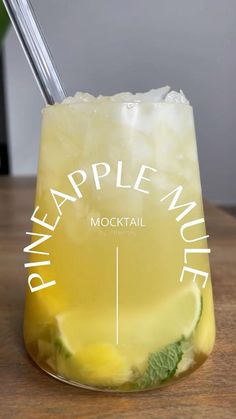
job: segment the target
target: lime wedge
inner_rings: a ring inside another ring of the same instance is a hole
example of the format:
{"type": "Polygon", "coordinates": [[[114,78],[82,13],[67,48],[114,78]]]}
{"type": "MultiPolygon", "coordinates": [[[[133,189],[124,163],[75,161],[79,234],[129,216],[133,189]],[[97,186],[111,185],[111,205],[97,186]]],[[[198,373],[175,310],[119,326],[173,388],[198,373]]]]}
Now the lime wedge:
{"type": "MultiPolygon", "coordinates": [[[[145,309],[141,308],[134,311],[120,309],[119,316],[119,343],[120,349],[131,346],[135,346],[135,352],[144,347],[149,350],[157,350],[162,348],[169,344],[177,341],[183,337],[189,338],[197,324],[201,314],[201,292],[196,284],[190,284],[188,287],[184,287],[157,306],[150,306],[145,309]]],[[[71,354],[76,353],[83,346],[88,344],[102,342],[115,344],[115,330],[116,324],[114,315],[106,315],[101,308],[100,313],[94,313],[88,309],[88,310],[76,308],[70,311],[65,312],[56,316],[56,320],[58,335],[65,346],[71,354]]]]}
{"type": "Polygon", "coordinates": [[[96,315],[90,311],[75,309],[56,316],[57,335],[65,349],[62,353],[68,351],[71,355],[69,359],[64,359],[61,355],[57,366],[61,365],[61,373],[70,376],[73,369],[73,377],[91,384],[110,385],[121,382],[130,375],[130,371],[135,368],[142,372],[146,361],[150,353],[157,351],[184,338],[189,340],[200,318],[202,309],[201,304],[201,291],[195,283],[180,288],[179,292],[174,294],[155,307],[148,307],[145,311],[140,309],[135,312],[127,310],[123,314],[120,309],[119,318],[119,345],[115,345],[115,317],[104,315],[102,312],[96,315]]]}

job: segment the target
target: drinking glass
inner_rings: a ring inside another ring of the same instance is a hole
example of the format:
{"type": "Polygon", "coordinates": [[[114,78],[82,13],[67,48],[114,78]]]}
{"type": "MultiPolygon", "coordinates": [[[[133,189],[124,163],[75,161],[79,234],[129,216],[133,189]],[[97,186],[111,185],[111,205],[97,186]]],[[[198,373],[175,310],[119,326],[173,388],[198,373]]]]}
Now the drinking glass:
{"type": "Polygon", "coordinates": [[[61,380],[77,386],[106,391],[136,391],[163,386],[191,373],[207,359],[214,345],[215,329],[207,236],[205,227],[192,106],[185,102],[170,100],[133,100],[134,96],[119,95],[95,98],[85,94],[44,108],[42,114],[42,132],[37,182],[35,209],[32,217],[33,227],[30,233],[31,243],[25,250],[30,254],[24,325],[24,338],[28,353],[43,370],[61,380]]]}

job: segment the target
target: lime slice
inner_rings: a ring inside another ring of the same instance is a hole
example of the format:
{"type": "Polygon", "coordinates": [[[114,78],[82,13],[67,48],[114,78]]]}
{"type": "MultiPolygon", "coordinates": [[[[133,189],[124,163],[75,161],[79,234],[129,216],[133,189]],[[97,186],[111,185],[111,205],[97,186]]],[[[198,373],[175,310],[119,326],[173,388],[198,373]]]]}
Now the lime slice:
{"type": "Polygon", "coordinates": [[[158,334],[161,335],[160,340],[160,347],[163,347],[180,339],[183,337],[187,339],[191,336],[200,318],[202,309],[201,292],[197,284],[192,283],[190,286],[184,288],[164,302],[158,307],[158,317],[155,326],[156,330],[158,330],[158,334]]]}
{"type": "Polygon", "coordinates": [[[160,350],[168,345],[178,341],[183,337],[187,339],[191,336],[200,318],[202,309],[201,296],[201,292],[197,284],[192,283],[181,289],[176,293],[168,297],[160,304],[155,307],[148,307],[145,312],[138,310],[135,316],[130,313],[126,313],[125,317],[120,316],[120,342],[129,345],[135,346],[135,351],[138,357],[139,352],[138,348],[140,348],[140,353],[153,352],[160,350]]]}
{"type": "MultiPolygon", "coordinates": [[[[191,284],[190,286],[184,287],[177,293],[164,300],[161,304],[134,311],[120,309],[119,316],[119,345],[121,350],[126,347],[135,346],[136,350],[143,348],[150,350],[157,350],[184,337],[187,338],[191,335],[196,326],[201,314],[201,292],[196,284],[191,284]]],[[[72,354],[76,353],[82,346],[92,343],[105,342],[115,344],[115,334],[116,320],[114,315],[108,315],[102,310],[98,313],[83,309],[76,308],[56,316],[56,322],[59,336],[64,345],[68,350],[72,354]]]]}
{"type": "Polygon", "coordinates": [[[113,383],[121,383],[124,378],[129,376],[131,370],[135,368],[142,371],[149,354],[159,350],[183,338],[187,339],[192,335],[201,315],[201,292],[196,284],[181,287],[179,292],[174,294],[155,307],[148,307],[145,311],[140,309],[135,312],[126,310],[124,314],[120,309],[119,318],[119,345],[115,345],[115,318],[102,313],[96,314],[90,311],[75,309],[56,316],[57,334],[65,348],[72,356],[67,360],[59,361],[58,365],[63,365],[63,373],[70,376],[73,369],[73,375],[85,382],[107,385],[113,383]],[[69,363],[73,363],[73,367],[69,369],[69,363]]]}

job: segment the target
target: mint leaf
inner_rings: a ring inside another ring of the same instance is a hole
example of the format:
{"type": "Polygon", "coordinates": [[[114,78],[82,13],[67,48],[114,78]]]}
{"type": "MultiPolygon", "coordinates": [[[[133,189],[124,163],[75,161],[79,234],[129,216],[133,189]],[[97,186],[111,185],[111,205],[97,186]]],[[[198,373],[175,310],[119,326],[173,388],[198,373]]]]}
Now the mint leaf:
{"type": "Polygon", "coordinates": [[[58,337],[54,340],[54,344],[56,351],[56,353],[66,358],[68,358],[72,355],[71,354],[67,349],[60,338],[58,337]]]}
{"type": "Polygon", "coordinates": [[[165,381],[174,375],[176,371],[178,364],[182,357],[183,353],[182,344],[182,340],[177,342],[169,345],[164,348],[160,352],[151,353],[148,358],[147,366],[146,370],[143,375],[136,380],[135,384],[135,388],[147,388],[156,386],[165,381]]]}

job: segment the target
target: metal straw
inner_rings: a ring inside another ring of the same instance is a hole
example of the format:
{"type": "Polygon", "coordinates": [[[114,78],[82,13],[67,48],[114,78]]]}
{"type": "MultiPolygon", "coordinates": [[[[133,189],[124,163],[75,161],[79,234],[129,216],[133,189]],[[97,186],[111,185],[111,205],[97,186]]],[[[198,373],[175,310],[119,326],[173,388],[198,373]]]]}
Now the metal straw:
{"type": "Polygon", "coordinates": [[[33,9],[29,0],[2,0],[5,6],[18,37],[34,74],[46,103],[50,104],[59,103],[66,97],[66,95],[58,74],[56,68],[39,24],[34,13],[33,9]]]}

